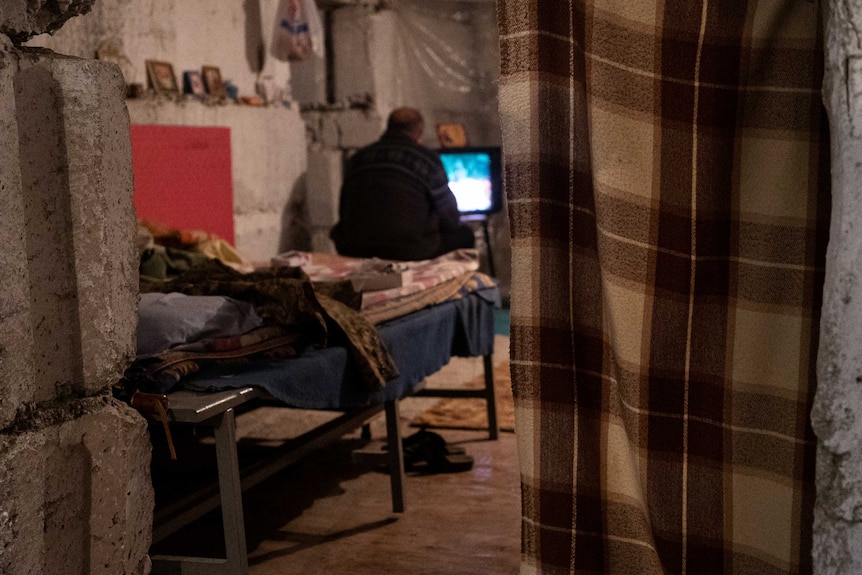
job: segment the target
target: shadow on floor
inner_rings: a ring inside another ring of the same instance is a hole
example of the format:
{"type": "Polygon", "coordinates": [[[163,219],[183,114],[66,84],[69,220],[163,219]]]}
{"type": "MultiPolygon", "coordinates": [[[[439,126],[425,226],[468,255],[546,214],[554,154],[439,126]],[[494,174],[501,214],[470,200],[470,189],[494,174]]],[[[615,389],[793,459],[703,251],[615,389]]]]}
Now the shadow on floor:
{"type": "MultiPolygon", "coordinates": [[[[367,446],[368,440],[351,438],[338,440],[330,446],[313,453],[243,493],[247,548],[250,554],[265,540],[282,539],[286,541],[296,541],[297,545],[278,551],[276,555],[286,555],[320,544],[386,526],[398,520],[394,517],[361,525],[334,533],[322,535],[282,532],[281,528],[320,500],[344,494],[341,484],[367,473],[380,475],[381,490],[389,490],[389,477],[375,468],[352,462],[351,451],[367,446]]],[[[175,438],[179,459],[176,463],[159,457],[158,448],[154,446],[153,481],[160,496],[156,510],[190,492],[187,488],[179,490],[178,485],[200,488],[215,484],[217,476],[214,447],[209,436],[199,434],[175,438]]],[[[151,555],[179,555],[203,557],[225,557],[221,512],[215,510],[156,544],[150,550],[151,555]]],[[[237,442],[241,468],[253,462],[266,459],[276,448],[271,441],[242,438],[237,442]]],[[[254,562],[265,561],[268,554],[253,558],[254,562]]]]}

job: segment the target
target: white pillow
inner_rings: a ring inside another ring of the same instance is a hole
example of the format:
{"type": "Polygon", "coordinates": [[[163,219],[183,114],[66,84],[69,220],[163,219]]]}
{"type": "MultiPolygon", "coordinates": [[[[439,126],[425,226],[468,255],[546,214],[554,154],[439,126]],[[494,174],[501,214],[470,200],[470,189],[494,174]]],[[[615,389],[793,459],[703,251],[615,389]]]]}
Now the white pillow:
{"type": "Polygon", "coordinates": [[[251,304],[222,296],[189,296],[179,293],[142,293],[138,308],[137,351],[138,356],[157,354],[179,345],[194,342],[206,338],[235,336],[240,335],[258,327],[262,324],[262,320],[255,312],[251,304]]]}

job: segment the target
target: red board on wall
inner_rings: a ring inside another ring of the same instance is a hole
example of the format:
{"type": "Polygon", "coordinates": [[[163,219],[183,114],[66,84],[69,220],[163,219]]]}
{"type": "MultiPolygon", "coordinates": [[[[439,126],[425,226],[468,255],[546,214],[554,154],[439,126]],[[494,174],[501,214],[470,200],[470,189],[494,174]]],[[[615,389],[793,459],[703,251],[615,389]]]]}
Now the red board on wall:
{"type": "Polygon", "coordinates": [[[207,127],[131,125],[131,135],[134,185],[134,202],[138,218],[165,224],[178,229],[203,230],[214,233],[234,245],[234,233],[230,130],[223,127],[207,127]]]}

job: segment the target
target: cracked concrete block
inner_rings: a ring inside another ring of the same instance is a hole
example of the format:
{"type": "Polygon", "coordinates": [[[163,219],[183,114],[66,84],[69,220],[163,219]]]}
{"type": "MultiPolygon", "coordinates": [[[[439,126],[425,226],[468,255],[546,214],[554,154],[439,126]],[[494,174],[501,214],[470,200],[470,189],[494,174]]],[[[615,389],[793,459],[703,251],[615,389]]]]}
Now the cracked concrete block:
{"type": "Polygon", "coordinates": [[[385,123],[376,112],[371,112],[353,109],[340,113],[338,118],[341,148],[359,148],[371,144],[380,137],[385,127],[385,123]]]}
{"type": "Polygon", "coordinates": [[[36,368],[35,402],[76,394],[90,395],[99,393],[118,380],[134,352],[137,291],[137,256],[134,245],[135,216],[131,198],[133,188],[128,116],[124,103],[124,82],[118,67],[102,62],[65,57],[40,49],[21,49],[18,72],[14,77],[15,105],[19,143],[21,184],[29,274],[30,319],[34,338],[33,360],[36,368]]]}
{"type": "Polygon", "coordinates": [[[20,405],[33,400],[34,381],[34,369],[32,352],[33,334],[30,319],[30,301],[25,222],[19,165],[19,149],[17,124],[15,120],[15,106],[13,80],[17,69],[17,57],[7,39],[0,38],[0,166],[4,167],[0,172],[0,252],[0,275],[3,279],[3,288],[0,292],[0,430],[11,424],[20,405]]]}
{"type": "Polygon", "coordinates": [[[61,438],[72,445],[80,440],[90,463],[90,512],[88,520],[90,533],[89,553],[90,574],[95,575],[111,575],[118,572],[137,574],[148,570],[148,556],[153,518],[154,496],[149,470],[151,447],[146,424],[137,412],[122,404],[108,404],[102,411],[67,424],[60,431],[61,438]]]}
{"type": "Polygon", "coordinates": [[[336,223],[338,216],[339,195],[343,179],[343,160],[341,151],[324,150],[326,151],[308,152],[308,162],[306,202],[309,225],[317,227],[330,227],[336,223]]]}
{"type": "Polygon", "coordinates": [[[0,436],[0,572],[9,575],[65,575],[70,573],[109,574],[123,573],[141,575],[149,571],[148,547],[150,543],[154,499],[149,473],[151,451],[146,424],[136,412],[107,398],[90,398],[69,403],[65,407],[66,420],[20,433],[0,436]]]}
{"type": "Polygon", "coordinates": [[[0,33],[7,35],[15,42],[22,42],[35,35],[53,32],[58,29],[69,19],[75,16],[89,12],[96,0],[3,0],[0,4],[0,33]]]}

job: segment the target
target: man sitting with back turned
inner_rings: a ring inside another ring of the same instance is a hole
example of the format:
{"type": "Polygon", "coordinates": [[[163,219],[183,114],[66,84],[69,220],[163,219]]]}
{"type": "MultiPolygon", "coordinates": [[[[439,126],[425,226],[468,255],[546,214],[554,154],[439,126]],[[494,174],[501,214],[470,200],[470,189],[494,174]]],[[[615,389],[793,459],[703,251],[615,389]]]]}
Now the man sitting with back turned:
{"type": "Polygon", "coordinates": [[[330,234],[339,254],[354,257],[374,257],[397,260],[420,260],[429,259],[459,248],[474,248],[474,237],[471,229],[460,222],[456,200],[448,185],[448,180],[441,161],[436,153],[420,144],[424,130],[424,121],[419,111],[411,108],[398,108],[389,115],[386,131],[378,141],[358,151],[350,160],[346,170],[339,203],[339,221],[330,234]]]}

